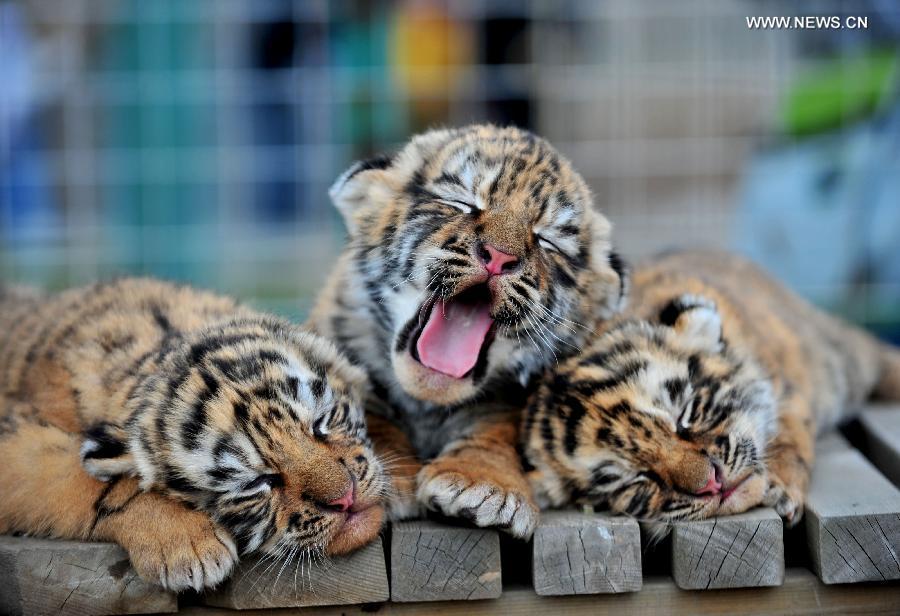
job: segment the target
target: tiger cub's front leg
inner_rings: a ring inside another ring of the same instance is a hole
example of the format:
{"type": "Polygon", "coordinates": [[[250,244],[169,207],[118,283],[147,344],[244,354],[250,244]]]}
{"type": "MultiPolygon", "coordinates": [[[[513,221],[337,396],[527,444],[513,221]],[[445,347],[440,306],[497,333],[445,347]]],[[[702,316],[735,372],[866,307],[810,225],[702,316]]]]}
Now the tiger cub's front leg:
{"type": "Polygon", "coordinates": [[[185,504],[158,493],[141,491],[134,477],[115,479],[106,486],[94,505],[96,520],[90,538],[113,540],[128,551],[132,565],[141,577],[159,583],[166,589],[179,591],[191,588],[195,590],[216,586],[228,576],[238,559],[237,549],[229,534],[212,520],[208,514],[188,508],[185,504]]]}
{"type": "Polygon", "coordinates": [[[766,464],[769,475],[769,484],[763,503],[774,508],[790,527],[795,525],[801,518],[809,486],[812,466],[814,461],[815,429],[811,410],[806,402],[795,395],[781,402],[779,409],[778,432],[766,451],[766,464]]]}
{"type": "Polygon", "coordinates": [[[389,420],[377,414],[366,414],[367,431],[376,453],[382,461],[389,475],[390,481],[389,495],[387,495],[389,517],[393,521],[417,517],[420,513],[420,507],[416,497],[416,486],[417,476],[422,467],[412,444],[404,431],[389,420]]]}
{"type": "Polygon", "coordinates": [[[83,469],[79,454],[82,443],[80,436],[35,421],[34,416],[27,413],[10,413],[11,405],[5,404],[0,440],[0,456],[5,466],[0,478],[0,534],[16,532],[68,539],[113,541],[125,548],[135,569],[143,578],[174,591],[215,586],[229,574],[237,560],[237,553],[231,538],[204,513],[192,510],[182,503],[156,493],[139,491],[136,478],[124,477],[107,482],[97,480],[83,469]]]}
{"type": "Polygon", "coordinates": [[[499,527],[520,538],[528,538],[533,532],[539,518],[539,512],[524,473],[516,447],[518,435],[518,414],[511,413],[479,421],[467,435],[448,444],[435,459],[423,467],[418,476],[418,499],[424,506],[448,516],[466,518],[483,527],[499,527]]]}

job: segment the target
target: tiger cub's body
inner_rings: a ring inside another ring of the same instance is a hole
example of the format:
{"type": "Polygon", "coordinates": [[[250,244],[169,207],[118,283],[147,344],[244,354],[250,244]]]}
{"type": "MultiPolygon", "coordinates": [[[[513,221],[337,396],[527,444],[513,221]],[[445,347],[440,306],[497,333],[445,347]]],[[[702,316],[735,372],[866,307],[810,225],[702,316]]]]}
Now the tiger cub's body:
{"type": "Polygon", "coordinates": [[[334,184],[330,196],[343,215],[349,232],[349,243],[321,292],[310,322],[315,330],[334,340],[353,361],[365,369],[373,384],[373,406],[402,427],[425,465],[415,478],[418,505],[471,519],[480,526],[499,526],[523,538],[532,532],[538,515],[516,451],[517,429],[527,383],[566,352],[583,344],[585,331],[570,324],[611,316],[618,308],[624,288],[620,262],[610,246],[610,224],[595,207],[587,185],[566,159],[544,140],[520,129],[477,125],[458,129],[434,130],[415,137],[397,153],[354,164],[334,184]]]}
{"type": "Polygon", "coordinates": [[[527,460],[535,467],[529,474],[544,506],[573,502],[590,503],[646,519],[696,518],[741,511],[761,503],[773,505],[790,524],[799,520],[814,459],[814,441],[818,431],[836,426],[871,395],[900,399],[900,354],[869,335],[819,311],[737,256],[712,253],[665,255],[636,269],[628,308],[620,318],[598,325],[598,334],[586,348],[545,380],[529,408],[522,435],[527,460]]]}
{"type": "Polygon", "coordinates": [[[381,528],[386,480],[381,463],[369,447],[360,402],[365,386],[365,376],[341,357],[331,343],[277,318],[257,313],[213,294],[147,279],[124,279],[45,297],[28,291],[7,290],[0,297],[0,458],[5,466],[0,478],[0,533],[18,532],[67,538],[116,541],[126,548],[139,574],[172,589],[213,586],[227,575],[240,554],[261,550],[294,555],[341,553],[371,540],[381,528]]]}

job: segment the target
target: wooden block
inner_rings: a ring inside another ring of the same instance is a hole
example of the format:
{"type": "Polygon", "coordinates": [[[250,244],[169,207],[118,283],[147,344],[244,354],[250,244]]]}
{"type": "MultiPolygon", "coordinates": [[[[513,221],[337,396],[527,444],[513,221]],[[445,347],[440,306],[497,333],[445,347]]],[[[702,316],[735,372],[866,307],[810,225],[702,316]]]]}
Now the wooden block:
{"type": "Polygon", "coordinates": [[[884,475],[890,479],[896,486],[900,486],[900,405],[891,407],[872,407],[861,414],[860,421],[863,431],[868,456],[884,475]]]}
{"type": "Polygon", "coordinates": [[[0,614],[12,615],[75,614],[80,616],[92,614],[140,614],[178,611],[176,595],[163,591],[161,587],[142,580],[130,566],[127,554],[119,545],[108,543],[95,543],[0,536],[0,614]]]}
{"type": "Polygon", "coordinates": [[[698,521],[678,522],[674,524],[672,542],[672,573],[676,584],[683,589],[711,589],[780,586],[784,578],[784,549],[782,520],[772,508],[760,508],[739,514],[698,521]]]}
{"type": "Polygon", "coordinates": [[[499,535],[495,530],[448,526],[429,521],[412,521],[393,524],[392,532],[391,557],[391,600],[399,602],[479,599],[498,598],[502,591],[499,535]]]}
{"type": "Polygon", "coordinates": [[[807,539],[816,573],[826,584],[900,579],[900,492],[857,451],[849,448],[819,449],[819,453],[813,473],[805,515],[807,539]]]}
{"type": "Polygon", "coordinates": [[[297,559],[292,562],[256,557],[243,561],[235,574],[218,589],[205,595],[202,599],[206,605],[236,609],[297,607],[385,602],[390,597],[383,546],[380,537],[373,543],[347,556],[334,557],[319,563],[297,559]]]}
{"type": "Polygon", "coordinates": [[[535,592],[540,595],[568,595],[630,592],[640,590],[642,582],[640,529],[637,522],[632,519],[601,514],[559,511],[544,511],[534,536],[532,578],[535,592]]]}

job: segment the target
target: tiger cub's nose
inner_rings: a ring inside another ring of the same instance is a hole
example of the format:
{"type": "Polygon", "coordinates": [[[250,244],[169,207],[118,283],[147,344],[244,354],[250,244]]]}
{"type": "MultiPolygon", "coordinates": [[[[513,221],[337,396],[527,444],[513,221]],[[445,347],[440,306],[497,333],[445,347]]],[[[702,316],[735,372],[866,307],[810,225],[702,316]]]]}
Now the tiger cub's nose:
{"type": "Polygon", "coordinates": [[[723,485],[722,482],[721,472],[718,466],[712,463],[706,484],[701,488],[695,492],[695,495],[717,495],[721,493],[723,485]]]}
{"type": "Polygon", "coordinates": [[[511,273],[519,268],[520,262],[518,257],[504,252],[489,243],[476,242],[476,252],[483,265],[490,275],[499,275],[511,273]]]}
{"type": "Polygon", "coordinates": [[[324,508],[339,512],[348,512],[354,503],[354,489],[352,485],[344,495],[337,499],[331,501],[324,505],[324,508]]]}

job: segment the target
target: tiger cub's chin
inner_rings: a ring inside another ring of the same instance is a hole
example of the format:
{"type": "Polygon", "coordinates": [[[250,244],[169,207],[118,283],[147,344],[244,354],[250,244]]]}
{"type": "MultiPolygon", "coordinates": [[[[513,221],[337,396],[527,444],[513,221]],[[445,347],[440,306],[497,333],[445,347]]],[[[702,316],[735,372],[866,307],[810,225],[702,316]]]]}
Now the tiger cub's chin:
{"type": "Polygon", "coordinates": [[[395,354],[392,359],[393,368],[398,382],[403,383],[405,392],[414,398],[440,405],[451,405],[474,397],[479,390],[470,374],[460,378],[452,377],[428,368],[418,361],[409,352],[395,354]]]}
{"type": "Polygon", "coordinates": [[[342,555],[353,551],[373,541],[382,528],[385,517],[384,507],[377,505],[373,505],[349,514],[337,532],[326,545],[325,552],[330,555],[342,555]]]}

